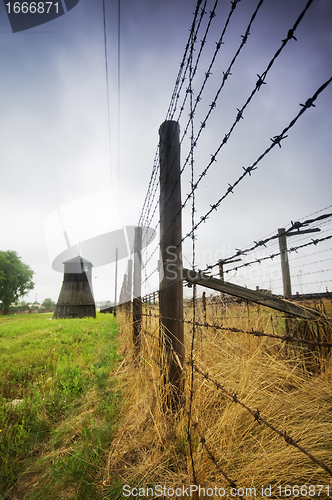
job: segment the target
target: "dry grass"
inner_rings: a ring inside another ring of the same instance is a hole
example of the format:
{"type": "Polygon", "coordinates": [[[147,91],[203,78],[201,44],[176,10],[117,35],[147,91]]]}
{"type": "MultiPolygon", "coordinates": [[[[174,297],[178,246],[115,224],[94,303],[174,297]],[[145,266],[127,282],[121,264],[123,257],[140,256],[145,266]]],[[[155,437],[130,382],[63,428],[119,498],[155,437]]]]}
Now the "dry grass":
{"type": "MultiPolygon", "coordinates": [[[[301,347],[290,347],[276,339],[254,337],[248,334],[197,327],[193,357],[196,365],[217,381],[254,411],[258,408],[261,416],[278,429],[290,435],[318,459],[332,467],[332,405],[331,356],[301,347]]],[[[157,337],[159,329],[158,320],[152,316],[143,316],[142,344],[139,361],[135,357],[132,345],[132,324],[124,310],[117,313],[121,328],[122,348],[125,360],[119,371],[127,381],[125,412],[122,423],[110,449],[104,480],[105,486],[118,478],[124,484],[143,486],[160,484],[170,487],[193,484],[193,474],[189,452],[187,429],[189,416],[182,410],[176,414],[162,410],[165,393],[159,366],[155,363],[159,358],[157,337]]],[[[263,484],[276,486],[280,484],[332,484],[328,473],[262,423],[256,422],[251,414],[218,389],[208,380],[196,373],[193,385],[194,390],[192,416],[217,462],[238,487],[259,487],[263,484]]],[[[196,319],[225,326],[247,329],[262,329],[269,333],[285,334],[282,315],[272,317],[268,309],[235,304],[224,307],[211,303],[205,312],[198,306],[196,319]]],[[[228,487],[228,483],[210,458],[195,429],[191,426],[190,431],[197,484],[208,487],[228,487]]],[[[193,327],[186,323],[185,332],[188,359],[193,327]]],[[[187,365],[186,401],[188,405],[190,390],[190,366],[187,365]]],[[[158,314],[157,306],[145,306],[142,312],[158,314]]],[[[192,309],[188,306],[184,315],[191,319],[192,309]]]]}

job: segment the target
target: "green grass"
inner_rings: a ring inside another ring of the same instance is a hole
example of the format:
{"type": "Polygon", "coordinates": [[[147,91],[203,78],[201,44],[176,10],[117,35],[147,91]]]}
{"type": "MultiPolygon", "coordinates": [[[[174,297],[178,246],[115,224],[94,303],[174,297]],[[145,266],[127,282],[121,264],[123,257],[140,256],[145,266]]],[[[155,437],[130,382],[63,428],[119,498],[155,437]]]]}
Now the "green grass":
{"type": "Polygon", "coordinates": [[[51,313],[34,315],[0,316],[0,499],[14,499],[45,500],[45,498],[59,499],[102,499],[113,498],[111,489],[102,487],[103,474],[112,438],[121,408],[121,396],[120,385],[112,374],[119,365],[118,344],[118,330],[116,320],[110,315],[97,315],[97,318],[51,320],[51,313]],[[15,407],[13,400],[21,400],[15,407]]]}

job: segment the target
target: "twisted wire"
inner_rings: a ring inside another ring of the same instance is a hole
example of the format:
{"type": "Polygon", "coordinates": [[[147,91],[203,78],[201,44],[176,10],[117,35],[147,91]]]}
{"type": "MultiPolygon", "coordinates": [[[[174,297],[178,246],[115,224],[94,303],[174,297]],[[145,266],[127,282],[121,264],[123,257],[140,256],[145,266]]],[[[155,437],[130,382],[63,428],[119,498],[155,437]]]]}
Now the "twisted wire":
{"type": "Polygon", "coordinates": [[[284,439],[288,445],[289,444],[295,447],[307,456],[314,462],[321,467],[332,476],[332,470],[326,464],[319,460],[315,457],[303,447],[298,444],[299,440],[295,441],[286,431],[281,431],[268,422],[265,418],[262,417],[258,409],[255,411],[250,408],[237,397],[239,395],[234,392],[232,393],[226,389],[221,384],[210,377],[208,373],[205,373],[201,370],[195,365],[194,367],[195,371],[215,385],[217,389],[221,391],[229,397],[231,398],[234,403],[238,404],[251,413],[254,418],[258,423],[262,422],[268,427],[284,439]]]}
{"type": "Polygon", "coordinates": [[[305,111],[314,105],[314,102],[322,91],[332,82],[332,76],[316,91],[314,95],[305,102],[305,104],[300,104],[301,109],[294,119],[284,128],[280,134],[271,138],[272,144],[260,155],[256,161],[247,168],[243,167],[244,172],[232,185],[230,184],[224,195],[214,204],[209,207],[211,207],[208,211],[195,226],[192,230],[183,237],[182,242],[187,238],[191,236],[192,231],[197,229],[202,223],[206,221],[210,214],[219,207],[222,202],[233,190],[247,175],[251,175],[252,171],[256,170],[258,163],[277,145],[281,148],[281,141],[287,137],[286,133],[292,128],[305,111]]]}
{"type": "MultiPolygon", "coordinates": [[[[191,237],[192,231],[197,229],[201,223],[205,222],[212,212],[218,208],[221,203],[247,175],[251,176],[251,172],[257,169],[258,163],[277,145],[281,148],[281,141],[287,137],[286,133],[294,126],[297,121],[308,108],[315,106],[314,102],[322,91],[329,85],[332,80],[332,77],[317,90],[313,96],[305,101],[305,104],[300,104],[301,109],[292,121],[283,130],[279,135],[277,135],[270,139],[272,143],[258,158],[252,165],[246,168],[242,167],[244,171],[242,175],[231,185],[230,183],[226,192],[210,209],[201,219],[190,232],[183,237],[182,242],[188,237],[191,237]]],[[[229,134],[226,134],[222,142],[215,153],[213,154],[209,163],[201,174],[183,203],[182,203],[180,211],[185,207],[194,192],[212,164],[216,161],[216,156],[224,144],[226,144],[229,138],[229,134]]],[[[307,9],[313,0],[309,0],[308,4],[297,21],[294,26],[296,27],[307,9]]],[[[257,83],[252,95],[259,89],[264,82],[259,80],[257,83]]],[[[177,213],[166,232],[166,234],[180,213],[177,213]]],[[[234,130],[234,124],[238,123],[239,119],[239,112],[237,118],[233,124],[231,131],[234,130]]],[[[279,49],[273,58],[272,61],[274,61],[281,51],[281,49],[279,49]]],[[[291,37],[283,41],[282,49],[290,38],[291,37]]],[[[241,118],[243,109],[251,99],[251,97],[240,111],[241,111],[241,118]]],[[[151,259],[157,248],[151,253],[149,261],[151,259]]],[[[272,67],[271,61],[268,68],[272,67]]],[[[264,73],[266,76],[267,70],[264,73]]],[[[157,225],[159,225],[160,219],[157,225]]]]}

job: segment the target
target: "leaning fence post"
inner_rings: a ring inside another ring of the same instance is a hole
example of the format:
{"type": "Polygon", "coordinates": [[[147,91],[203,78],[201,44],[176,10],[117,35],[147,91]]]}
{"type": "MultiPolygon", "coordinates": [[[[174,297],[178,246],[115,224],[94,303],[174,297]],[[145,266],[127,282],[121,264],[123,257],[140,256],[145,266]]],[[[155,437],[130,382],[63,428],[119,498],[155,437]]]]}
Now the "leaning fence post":
{"type": "Polygon", "coordinates": [[[133,338],[134,346],[137,351],[139,350],[141,341],[140,339],[142,312],[141,285],[141,259],[142,237],[142,227],[135,227],[134,254],[134,275],[133,298],[133,338]]]}
{"type": "Polygon", "coordinates": [[[166,348],[166,363],[165,370],[172,388],[173,395],[177,400],[183,389],[183,369],[185,357],[183,313],[182,256],[182,233],[180,163],[179,124],[174,121],[165,121],[160,127],[159,131],[160,139],[159,149],[160,163],[160,246],[162,270],[159,301],[161,324],[161,332],[163,340],[163,344],[166,348]]]}

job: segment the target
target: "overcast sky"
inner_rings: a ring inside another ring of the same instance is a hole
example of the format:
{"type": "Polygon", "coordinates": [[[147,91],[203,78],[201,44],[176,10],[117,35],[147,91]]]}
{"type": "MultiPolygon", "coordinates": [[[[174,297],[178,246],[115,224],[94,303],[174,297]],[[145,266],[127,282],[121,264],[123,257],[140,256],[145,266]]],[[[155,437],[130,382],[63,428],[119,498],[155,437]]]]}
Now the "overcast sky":
{"type": "MultiPolygon", "coordinates": [[[[41,26],[12,34],[4,3],[0,3],[0,178],[1,250],[15,250],[34,271],[35,288],[27,297],[29,301],[51,298],[56,301],[61,287],[62,275],[51,268],[52,254],[66,249],[66,241],[60,236],[56,245],[46,240],[53,213],[64,207],[73,206],[73,211],[63,223],[72,244],[125,225],[135,225],[139,218],[148,186],[158,142],[158,129],[165,118],[191,25],[196,2],[187,0],[121,0],[120,33],[120,79],[118,73],[118,0],[106,0],[106,25],[108,60],[111,139],[111,149],[109,143],[102,0],[80,0],[78,5],[60,18],[41,26]]],[[[244,248],[287,225],[332,204],[331,134],[332,126],[332,85],[329,85],[289,132],[281,147],[275,147],[259,164],[257,170],[243,180],[199,229],[197,235],[197,265],[201,268],[233,253],[235,248],[244,248]]],[[[332,4],[330,0],[314,0],[295,32],[296,41],[290,40],[276,61],[228,141],[199,187],[196,198],[197,222],[241,174],[243,166],[250,166],[271,143],[270,138],[279,134],[299,112],[301,106],[332,74],[332,4]]],[[[254,21],[248,39],[232,69],[195,151],[195,178],[206,167],[256,83],[305,6],[307,0],[265,0],[254,21]]],[[[222,81],[223,76],[239,46],[258,0],[244,0],[237,4],[195,115],[195,128],[197,132],[222,81]]],[[[230,1],[219,0],[193,84],[194,97],[199,91],[230,9],[230,1]]],[[[114,299],[114,263],[94,269],[94,291],[96,300],[114,299]]],[[[196,58],[214,2],[208,1],[194,56],[196,58]]],[[[183,214],[183,232],[187,233],[191,228],[190,203],[183,214]]],[[[182,189],[183,199],[189,191],[190,166],[183,174],[182,189]]],[[[185,129],[189,111],[187,107],[180,120],[181,131],[185,129]]],[[[191,241],[184,244],[186,259],[191,262],[191,241]]],[[[121,283],[126,261],[119,262],[119,281],[121,283]]],[[[157,279],[155,274],[145,291],[156,288],[157,279]]],[[[185,160],[189,145],[184,141],[181,157],[185,160]]],[[[243,276],[235,282],[251,286],[243,276]]],[[[320,275],[321,282],[331,278],[331,274],[320,275]]],[[[158,223],[158,211],[150,225],[158,223]]],[[[331,257],[328,244],[324,256],[331,257]]],[[[157,244],[156,239],[151,245],[151,252],[157,244]]],[[[186,93],[184,85],[180,101],[186,93]]]]}

